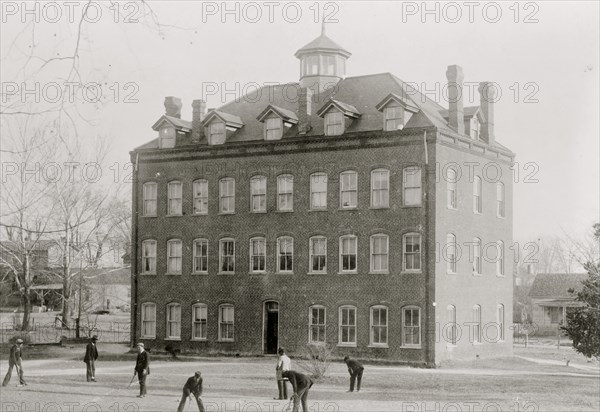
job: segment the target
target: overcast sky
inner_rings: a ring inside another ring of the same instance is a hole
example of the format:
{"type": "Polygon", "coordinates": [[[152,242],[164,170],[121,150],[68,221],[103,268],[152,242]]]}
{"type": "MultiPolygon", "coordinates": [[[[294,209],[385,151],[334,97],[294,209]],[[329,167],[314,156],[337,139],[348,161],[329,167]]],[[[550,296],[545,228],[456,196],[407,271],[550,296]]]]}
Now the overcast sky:
{"type": "MultiPolygon", "coordinates": [[[[126,14],[137,17],[132,3],[120,3],[122,15],[117,20],[104,8],[98,21],[84,25],[80,66],[87,79],[103,81],[110,90],[121,89],[116,103],[107,104],[97,111],[98,129],[84,138],[93,139],[96,133],[108,135],[112,141],[111,155],[115,162],[128,162],[128,151],[156,137],[150,126],[164,113],[164,96],[177,96],[183,99],[183,118],[191,120],[191,100],[207,97],[209,107],[216,107],[234,98],[234,94],[252,90],[252,85],[272,82],[285,83],[299,80],[299,64],[293,52],[319,35],[324,11],[327,18],[326,34],[353,54],[347,64],[347,76],[390,72],[431,92],[428,96],[444,100],[439,91],[446,81],[445,72],[448,65],[457,64],[463,67],[466,82],[495,81],[503,91],[495,113],[496,140],[516,153],[519,172],[514,188],[514,234],[516,240],[536,238],[541,235],[560,235],[564,231],[580,234],[599,218],[599,164],[599,7],[597,1],[583,2],[474,3],[427,3],[428,13],[423,13],[421,2],[325,2],[316,6],[311,2],[286,3],[280,2],[228,3],[229,14],[224,13],[221,2],[150,2],[163,28],[160,34],[152,24],[122,22],[126,14]],[[217,87],[217,93],[209,97],[202,94],[209,87],[217,87]],[[527,176],[538,183],[523,182],[527,176]],[[127,97],[138,102],[125,103],[127,97]]],[[[45,21],[43,14],[36,30],[46,37],[35,46],[68,54],[77,25],[68,23],[66,14],[56,23],[45,21]]],[[[4,9],[2,34],[3,82],[18,70],[18,61],[6,60],[8,48],[28,17],[20,15],[7,15],[4,9]]],[[[465,105],[476,105],[479,99],[476,92],[474,101],[465,101],[465,105]]]]}

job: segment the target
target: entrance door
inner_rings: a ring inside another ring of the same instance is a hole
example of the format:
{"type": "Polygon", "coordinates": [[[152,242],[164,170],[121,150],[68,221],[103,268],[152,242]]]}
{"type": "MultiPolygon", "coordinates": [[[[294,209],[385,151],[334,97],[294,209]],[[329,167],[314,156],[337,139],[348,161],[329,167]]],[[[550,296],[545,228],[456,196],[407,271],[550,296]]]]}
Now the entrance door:
{"type": "Polygon", "coordinates": [[[273,301],[269,301],[264,303],[264,321],[263,325],[264,343],[263,348],[264,354],[276,354],[278,349],[278,316],[279,312],[278,303],[273,301]]]}

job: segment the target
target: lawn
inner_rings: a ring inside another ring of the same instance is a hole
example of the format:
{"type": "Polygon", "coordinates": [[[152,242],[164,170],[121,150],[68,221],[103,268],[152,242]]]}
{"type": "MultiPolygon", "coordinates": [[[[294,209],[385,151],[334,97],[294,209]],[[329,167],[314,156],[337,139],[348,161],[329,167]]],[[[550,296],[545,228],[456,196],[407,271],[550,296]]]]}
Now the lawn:
{"type": "MultiPolygon", "coordinates": [[[[149,395],[143,399],[137,399],[137,384],[126,389],[133,373],[135,354],[128,353],[126,346],[105,344],[100,346],[100,358],[97,368],[97,383],[86,383],[82,346],[67,348],[25,348],[24,370],[29,386],[17,388],[14,374],[10,385],[2,390],[0,411],[175,411],[183,383],[196,370],[202,370],[204,381],[204,402],[207,411],[283,411],[288,402],[272,400],[278,394],[274,375],[275,357],[241,358],[188,358],[176,362],[164,356],[153,356],[148,384],[149,395]]],[[[362,390],[358,393],[347,393],[348,379],[345,365],[339,361],[331,365],[327,377],[310,389],[309,406],[310,411],[496,411],[600,411],[600,377],[597,363],[585,369],[577,369],[563,365],[548,365],[516,357],[473,362],[456,362],[439,369],[426,369],[381,365],[366,365],[362,390]]],[[[545,354],[540,349],[528,353],[530,357],[542,360],[551,355],[552,348],[545,354]]],[[[6,355],[2,354],[0,373],[4,374],[7,366],[6,355]]]]}

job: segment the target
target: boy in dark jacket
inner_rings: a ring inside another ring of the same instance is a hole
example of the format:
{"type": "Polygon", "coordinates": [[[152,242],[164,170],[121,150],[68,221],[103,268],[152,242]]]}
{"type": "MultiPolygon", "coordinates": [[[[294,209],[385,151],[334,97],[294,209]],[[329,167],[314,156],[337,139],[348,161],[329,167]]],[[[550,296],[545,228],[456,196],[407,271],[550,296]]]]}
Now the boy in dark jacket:
{"type": "Polygon", "coordinates": [[[344,361],[348,367],[348,371],[350,374],[350,388],[348,392],[353,392],[354,390],[355,381],[357,381],[357,392],[360,391],[361,383],[364,367],[358,362],[349,358],[349,356],[345,356],[344,361]]]}
{"type": "Polygon", "coordinates": [[[184,410],[187,399],[192,393],[197,401],[199,412],[205,412],[201,397],[202,393],[202,384],[203,380],[200,371],[196,371],[194,376],[190,377],[187,381],[183,388],[183,392],[182,396],[177,412],[183,412],[184,410]]]}
{"type": "Polygon", "coordinates": [[[19,378],[19,386],[27,385],[24,379],[23,374],[23,370],[21,362],[21,352],[23,343],[22,339],[18,338],[15,344],[11,347],[9,357],[9,367],[3,382],[2,387],[7,386],[11,378],[12,372],[13,367],[16,367],[19,378]]]}
{"type": "Polygon", "coordinates": [[[288,379],[291,384],[293,388],[293,394],[292,398],[294,403],[293,412],[298,412],[299,410],[298,404],[300,399],[302,406],[303,412],[308,412],[307,402],[308,392],[314,383],[311,378],[301,373],[291,370],[282,372],[282,377],[288,379]]]}
{"type": "Polygon", "coordinates": [[[87,382],[96,382],[95,375],[95,362],[98,357],[98,352],[96,344],[98,338],[97,335],[91,336],[91,338],[86,347],[86,351],[84,361],[86,364],[86,376],[87,382]]]}
{"type": "Polygon", "coordinates": [[[136,362],[135,371],[137,373],[140,386],[140,394],[136,397],[144,398],[147,392],[146,389],[146,384],[145,384],[147,376],[150,374],[149,363],[149,356],[147,351],[145,351],[143,343],[138,343],[137,346],[138,354],[136,362]]]}

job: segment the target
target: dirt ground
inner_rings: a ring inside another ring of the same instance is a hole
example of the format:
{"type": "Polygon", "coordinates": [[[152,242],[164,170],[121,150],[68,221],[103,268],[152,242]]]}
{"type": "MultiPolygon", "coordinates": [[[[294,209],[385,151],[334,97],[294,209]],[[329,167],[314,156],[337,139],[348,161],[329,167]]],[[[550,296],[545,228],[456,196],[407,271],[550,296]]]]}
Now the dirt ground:
{"type": "MultiPolygon", "coordinates": [[[[578,362],[579,367],[567,366],[552,354],[553,348],[515,349],[517,357],[448,364],[439,369],[426,369],[381,365],[366,365],[361,392],[347,393],[349,379],[345,366],[342,362],[331,363],[327,377],[312,388],[309,397],[309,410],[314,411],[428,411],[600,411],[600,372],[597,363],[578,362]]],[[[202,370],[204,382],[204,402],[206,411],[285,411],[289,402],[272,400],[278,394],[274,376],[275,358],[189,358],[175,362],[163,356],[153,356],[148,384],[148,396],[143,399],[136,398],[138,387],[136,383],[127,389],[133,370],[135,354],[128,354],[126,345],[100,345],[100,358],[97,365],[97,383],[86,383],[82,347],[63,348],[50,346],[43,349],[26,348],[23,366],[28,386],[18,388],[14,373],[10,386],[2,388],[0,406],[1,412],[34,411],[44,412],[67,411],[176,411],[184,381],[197,370],[202,370]]],[[[0,368],[2,376],[6,373],[7,361],[3,353],[0,368]]],[[[187,404],[186,411],[197,410],[196,406],[187,404]]]]}

